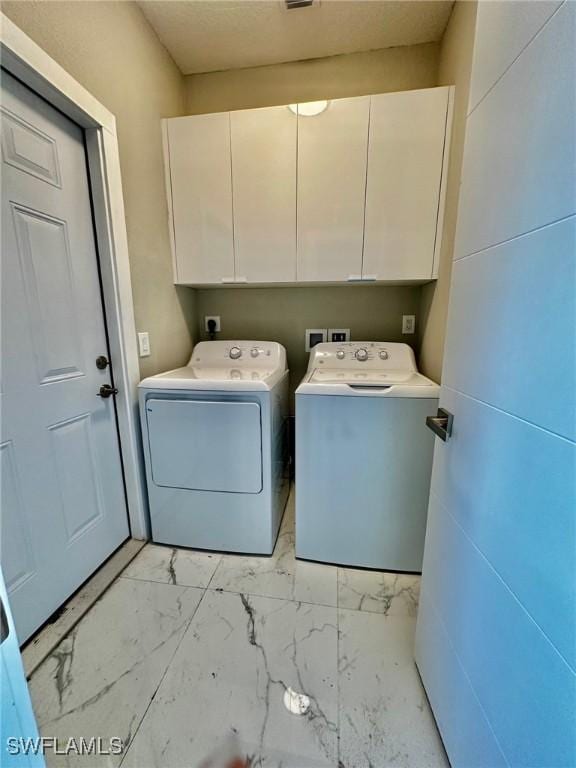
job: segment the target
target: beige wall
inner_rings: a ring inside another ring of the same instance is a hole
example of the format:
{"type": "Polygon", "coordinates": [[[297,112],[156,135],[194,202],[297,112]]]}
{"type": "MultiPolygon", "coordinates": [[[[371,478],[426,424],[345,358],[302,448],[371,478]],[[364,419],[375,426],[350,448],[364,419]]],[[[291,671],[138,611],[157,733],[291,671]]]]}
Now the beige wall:
{"type": "Polygon", "coordinates": [[[416,45],[392,48],[268,66],[187,76],[185,80],[187,94],[186,109],[188,114],[192,114],[269,106],[329,98],[337,98],[392,91],[430,87],[436,85],[439,50],[438,43],[416,45]]]}
{"type": "Polygon", "coordinates": [[[476,2],[465,0],[456,3],[441,45],[437,85],[456,85],[450,160],[449,164],[443,239],[440,259],[438,280],[423,287],[419,326],[420,346],[419,366],[422,372],[438,382],[441,377],[455,232],[456,228],[459,189],[463,154],[465,126],[469,89],[476,18],[476,2]]]}
{"type": "Polygon", "coordinates": [[[194,318],[193,293],[190,289],[175,289],[172,278],[162,154],[160,118],[182,114],[184,110],[184,88],[181,74],[136,5],[128,2],[32,2],[3,2],[2,10],[116,116],[127,223],[129,250],[137,329],[150,331],[152,356],[141,360],[141,374],[146,375],[182,364],[189,355],[194,318]]]}
{"type": "Polygon", "coordinates": [[[282,343],[287,349],[292,389],[297,386],[307,367],[308,356],[304,344],[306,328],[350,328],[352,340],[378,340],[414,342],[416,336],[403,336],[401,332],[402,314],[417,314],[420,297],[420,288],[415,286],[342,286],[330,287],[244,288],[202,289],[197,291],[198,337],[206,338],[204,331],[204,315],[221,315],[222,332],[216,337],[223,339],[273,340],[282,343]]]}

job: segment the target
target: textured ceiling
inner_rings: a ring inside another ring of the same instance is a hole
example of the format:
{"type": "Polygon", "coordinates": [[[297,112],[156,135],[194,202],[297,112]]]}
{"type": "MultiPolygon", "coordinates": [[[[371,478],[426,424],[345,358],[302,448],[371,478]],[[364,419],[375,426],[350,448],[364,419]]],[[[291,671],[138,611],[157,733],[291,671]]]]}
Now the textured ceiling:
{"type": "Polygon", "coordinates": [[[446,26],[453,4],[452,0],[324,0],[312,7],[287,11],[282,0],[140,0],[139,6],[183,73],[187,74],[264,65],[402,45],[408,45],[439,40],[446,26]]]}

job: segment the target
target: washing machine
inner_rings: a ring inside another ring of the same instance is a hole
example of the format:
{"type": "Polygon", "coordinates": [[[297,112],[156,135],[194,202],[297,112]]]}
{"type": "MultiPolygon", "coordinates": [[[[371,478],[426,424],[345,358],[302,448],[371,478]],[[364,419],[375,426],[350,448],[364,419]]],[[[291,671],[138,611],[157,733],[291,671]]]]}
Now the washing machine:
{"type": "Polygon", "coordinates": [[[351,342],[346,343],[319,343],[311,352],[307,373],[296,391],[296,556],[301,558],[356,567],[409,572],[421,572],[434,443],[433,435],[426,427],[426,417],[436,415],[440,386],[418,373],[412,349],[405,343],[351,342]]]}
{"type": "Polygon", "coordinates": [[[155,542],[177,546],[232,552],[272,554],[289,490],[288,445],[288,374],[285,349],[279,343],[256,341],[211,341],[197,343],[187,366],[145,379],[138,386],[152,536],[155,542]]]}

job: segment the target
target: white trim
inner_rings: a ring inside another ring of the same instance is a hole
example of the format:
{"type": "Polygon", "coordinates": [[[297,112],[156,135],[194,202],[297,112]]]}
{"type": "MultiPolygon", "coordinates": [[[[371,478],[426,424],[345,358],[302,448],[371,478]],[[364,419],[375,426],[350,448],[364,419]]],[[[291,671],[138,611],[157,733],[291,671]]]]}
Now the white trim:
{"type": "Polygon", "coordinates": [[[433,258],[433,265],[431,278],[434,279],[438,278],[441,250],[444,232],[445,205],[448,181],[449,164],[451,152],[451,143],[453,119],[455,90],[455,86],[448,86],[448,93],[445,134],[440,188],[434,253],[433,258]]]}
{"type": "Polygon", "coordinates": [[[145,539],[149,536],[144,469],[138,411],[137,387],[140,377],[137,349],[117,136],[114,116],[45,52],[4,15],[0,14],[1,31],[0,48],[3,67],[84,129],[85,135],[104,298],[115,384],[120,390],[116,403],[131,533],[134,538],[145,539]]]}

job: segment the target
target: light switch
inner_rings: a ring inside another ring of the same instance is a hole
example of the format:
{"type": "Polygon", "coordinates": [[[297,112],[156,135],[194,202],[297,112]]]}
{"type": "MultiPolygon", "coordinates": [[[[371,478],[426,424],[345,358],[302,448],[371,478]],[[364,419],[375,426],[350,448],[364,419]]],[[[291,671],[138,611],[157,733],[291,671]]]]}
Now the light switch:
{"type": "Polygon", "coordinates": [[[139,332],[138,335],[139,357],[146,357],[151,355],[150,348],[149,332],[139,332]]]}
{"type": "Polygon", "coordinates": [[[403,315],[402,320],[402,334],[415,334],[415,315],[403,315]]]}

